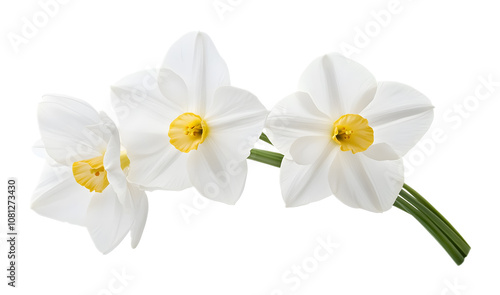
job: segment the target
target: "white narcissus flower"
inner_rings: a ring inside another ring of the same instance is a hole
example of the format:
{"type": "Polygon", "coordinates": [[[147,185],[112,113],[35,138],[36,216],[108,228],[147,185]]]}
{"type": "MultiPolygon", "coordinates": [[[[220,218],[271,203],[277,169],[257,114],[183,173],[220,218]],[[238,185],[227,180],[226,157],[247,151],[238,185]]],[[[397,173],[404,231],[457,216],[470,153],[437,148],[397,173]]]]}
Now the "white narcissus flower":
{"type": "Polygon", "coordinates": [[[140,72],[124,78],[112,87],[112,102],[119,119],[122,139],[131,161],[129,180],[147,189],[157,189],[180,190],[193,186],[206,198],[233,205],[240,197],[245,183],[247,172],[246,158],[261,132],[268,112],[255,96],[247,91],[230,86],[227,66],[218,53],[210,38],[205,33],[189,33],[176,42],[170,49],[158,73],[140,72]]]}
{"type": "Polygon", "coordinates": [[[125,151],[121,150],[120,138],[116,126],[106,114],[97,112],[84,101],[68,97],[48,95],[44,97],[38,108],[38,119],[41,136],[47,159],[47,163],[42,174],[40,182],[34,193],[30,207],[41,215],[58,220],[87,227],[92,239],[98,250],[105,254],[111,252],[130,231],[133,249],[138,245],[147,219],[148,201],[145,192],[126,180],[130,162],[125,151]]]}
{"type": "Polygon", "coordinates": [[[391,208],[403,186],[404,172],[402,157],[412,148],[428,129],[433,119],[433,106],[425,96],[411,87],[395,82],[377,82],[370,72],[358,63],[336,54],[329,54],[314,60],[307,68],[301,77],[299,84],[299,91],[283,99],[271,110],[266,125],[268,135],[272,142],[285,156],[281,166],[280,179],[283,198],[287,206],[299,206],[322,199],[333,194],[346,205],[375,212],[382,212],[391,208]]]}

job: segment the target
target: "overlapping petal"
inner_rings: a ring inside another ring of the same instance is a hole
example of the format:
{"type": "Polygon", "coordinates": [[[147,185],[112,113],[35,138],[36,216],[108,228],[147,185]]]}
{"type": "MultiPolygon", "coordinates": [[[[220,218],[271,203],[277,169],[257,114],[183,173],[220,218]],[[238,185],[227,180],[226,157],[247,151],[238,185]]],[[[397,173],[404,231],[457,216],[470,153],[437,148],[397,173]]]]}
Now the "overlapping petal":
{"type": "Polygon", "coordinates": [[[332,136],[306,136],[298,139],[293,143],[290,149],[290,153],[293,159],[297,164],[304,165],[310,164],[316,161],[323,153],[325,149],[332,150],[332,136]]]}
{"type": "Polygon", "coordinates": [[[226,63],[220,56],[211,39],[207,34],[200,32],[192,32],[184,36],[171,46],[162,64],[162,68],[169,69],[180,76],[187,86],[189,111],[193,112],[203,117],[205,114],[207,106],[211,105],[216,89],[222,86],[230,85],[229,74],[226,63]]]}
{"type": "Polygon", "coordinates": [[[330,143],[329,148],[325,148],[315,162],[309,165],[301,165],[291,160],[283,159],[280,172],[280,180],[282,195],[287,207],[294,207],[303,205],[320,200],[333,194],[328,184],[329,169],[335,156],[339,151],[339,148],[330,143]]]}
{"type": "Polygon", "coordinates": [[[41,138],[47,153],[50,157],[62,165],[71,166],[73,162],[78,160],[87,159],[99,156],[105,151],[106,144],[111,134],[108,128],[102,124],[98,113],[87,103],[78,99],[65,96],[45,95],[38,108],[38,119],[41,138]],[[95,127],[90,130],[89,127],[95,127]]]}
{"type": "Polygon", "coordinates": [[[395,82],[380,82],[373,100],[361,113],[363,117],[367,118],[375,133],[375,143],[387,143],[401,157],[405,155],[421,138],[428,131],[433,119],[433,107],[429,99],[421,93],[409,86],[395,82]]]}
{"type": "Polygon", "coordinates": [[[336,120],[341,116],[347,114],[357,114],[367,106],[373,99],[377,86],[376,81],[372,74],[360,64],[341,55],[337,54],[329,54],[318,58],[311,63],[302,74],[299,83],[299,90],[310,94],[314,102],[320,110],[328,115],[331,119],[336,120]]]}
{"type": "MultiPolygon", "coordinates": [[[[232,205],[235,204],[241,195],[245,184],[247,173],[247,164],[245,159],[241,160],[235,160],[228,154],[224,148],[227,143],[221,144],[221,141],[215,141],[210,136],[198,150],[191,153],[188,160],[187,167],[192,185],[204,196],[212,200],[232,205]]],[[[226,140],[230,141],[232,139],[228,138],[226,140]]]]}
{"type": "Polygon", "coordinates": [[[103,164],[105,169],[107,173],[107,178],[109,182],[116,194],[122,205],[128,208],[132,208],[132,201],[129,196],[127,192],[127,182],[126,177],[122,169],[121,164],[120,157],[121,151],[121,147],[119,135],[117,130],[115,130],[109,140],[106,151],[103,158],[103,164]]]}
{"type": "Polygon", "coordinates": [[[363,154],[366,156],[375,160],[383,161],[384,160],[396,160],[402,157],[388,144],[383,142],[381,143],[372,144],[363,154]]]}
{"type": "Polygon", "coordinates": [[[122,142],[127,151],[128,156],[131,162],[128,176],[128,180],[148,189],[162,189],[181,190],[190,186],[186,165],[188,155],[180,153],[169,143],[168,131],[171,122],[179,115],[186,110],[186,106],[182,104],[182,100],[177,99],[183,93],[184,83],[176,74],[164,76],[161,81],[164,86],[163,93],[159,90],[159,82],[151,72],[140,72],[124,78],[112,87],[112,103],[119,119],[122,142]],[[168,93],[168,97],[163,96],[168,93]]]}
{"type": "Polygon", "coordinates": [[[140,241],[146,224],[149,206],[147,196],[145,192],[134,185],[129,184],[128,187],[131,197],[133,201],[135,210],[134,222],[130,230],[131,240],[131,247],[136,248],[140,241]]]}
{"type": "Polygon", "coordinates": [[[209,129],[209,135],[212,140],[232,161],[240,161],[245,159],[250,155],[250,150],[258,139],[264,127],[265,120],[268,114],[267,110],[261,103],[256,96],[245,90],[230,86],[226,86],[216,89],[214,100],[207,110],[205,118],[209,129]]]}
{"type": "Polygon", "coordinates": [[[164,98],[158,97],[162,102],[166,104],[171,103],[175,104],[178,108],[172,108],[170,105],[171,110],[178,114],[190,111],[189,96],[188,89],[183,79],[177,74],[170,69],[161,68],[158,74],[158,86],[164,98]]]}
{"type": "Polygon", "coordinates": [[[101,193],[95,193],[92,198],[88,208],[85,224],[95,245],[100,252],[106,254],[113,250],[123,239],[130,230],[134,222],[135,212],[129,208],[128,209],[123,206],[114,190],[109,187],[101,193]]]}
{"type": "Polygon", "coordinates": [[[77,183],[74,178],[71,169],[66,166],[58,164],[52,166],[45,164],[39,183],[33,194],[31,202],[31,207],[34,211],[43,216],[60,221],[67,222],[78,225],[84,225],[88,206],[90,202],[90,194],[88,190],[77,183]]]}
{"type": "Polygon", "coordinates": [[[331,166],[328,177],[331,190],[335,196],[345,204],[351,207],[363,209],[374,212],[382,212],[391,208],[395,201],[404,183],[404,169],[402,159],[390,161],[377,161],[365,156],[363,153],[354,154],[347,152],[342,152],[336,156],[331,166]]]}
{"type": "Polygon", "coordinates": [[[117,115],[119,120],[120,130],[126,131],[121,134],[124,145],[132,145],[135,143],[134,136],[139,135],[141,131],[147,130],[154,133],[167,135],[169,123],[180,114],[186,111],[186,107],[185,103],[187,92],[183,81],[175,74],[167,75],[164,71],[160,71],[160,75],[156,70],[138,72],[125,77],[114,84],[111,88],[111,100],[113,108],[117,115]],[[163,90],[167,96],[160,90],[160,81],[163,86],[163,90]],[[140,124],[136,121],[140,119],[140,124]]]}
{"type": "Polygon", "coordinates": [[[333,123],[329,117],[318,109],[308,94],[303,92],[296,92],[285,98],[276,104],[270,112],[265,125],[267,134],[274,146],[289,159],[291,159],[290,150],[293,143],[299,138],[308,136],[321,137],[331,137],[333,130],[333,123]]]}

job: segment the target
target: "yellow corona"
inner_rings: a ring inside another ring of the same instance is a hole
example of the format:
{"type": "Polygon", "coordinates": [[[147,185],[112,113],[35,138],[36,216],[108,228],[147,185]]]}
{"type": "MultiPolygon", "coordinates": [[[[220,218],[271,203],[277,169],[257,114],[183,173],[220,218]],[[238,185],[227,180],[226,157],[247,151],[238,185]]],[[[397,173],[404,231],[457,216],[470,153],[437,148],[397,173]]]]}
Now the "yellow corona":
{"type": "Polygon", "coordinates": [[[202,144],[206,138],[209,130],[207,125],[205,121],[199,116],[195,114],[191,113],[184,113],[176,118],[170,125],[168,135],[170,138],[170,143],[177,149],[182,152],[187,153],[192,150],[196,150],[200,144],[202,144]]]}
{"type": "Polygon", "coordinates": [[[368,120],[357,114],[347,114],[342,116],[336,121],[334,123],[334,130],[331,138],[338,144],[339,144],[342,151],[351,151],[353,154],[367,150],[374,142],[374,133],[372,128],[368,124],[368,120]]]}
{"type": "MultiPolygon", "coordinates": [[[[103,160],[104,158],[104,153],[103,155],[86,160],[74,162],[72,166],[73,175],[77,183],[88,189],[91,192],[97,192],[102,193],[109,184],[107,176],[107,172],[104,168],[103,160]]],[[[129,158],[127,156],[126,152],[122,151],[120,155],[120,162],[122,170],[124,170],[129,166],[130,162],[129,158]]]]}

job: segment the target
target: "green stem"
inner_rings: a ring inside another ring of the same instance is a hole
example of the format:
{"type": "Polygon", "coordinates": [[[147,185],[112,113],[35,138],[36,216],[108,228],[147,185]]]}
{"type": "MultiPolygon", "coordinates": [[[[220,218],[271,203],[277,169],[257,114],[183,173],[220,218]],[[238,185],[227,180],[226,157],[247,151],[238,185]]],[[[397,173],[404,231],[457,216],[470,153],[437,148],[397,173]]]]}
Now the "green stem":
{"type": "Polygon", "coordinates": [[[467,256],[470,250],[470,246],[465,242],[461,236],[451,229],[450,225],[446,223],[429,209],[421,203],[415,198],[407,192],[401,189],[400,196],[431,220],[434,224],[440,228],[441,230],[458,249],[462,254],[465,258],[467,256]]]}
{"type": "Polygon", "coordinates": [[[470,247],[466,242],[465,240],[454,227],[450,224],[446,218],[442,215],[424,198],[416,191],[408,185],[404,183],[403,188],[407,191],[413,196],[422,204],[426,207],[443,221],[456,235],[460,237],[460,238],[466,245],[470,247]]]}
{"type": "Polygon", "coordinates": [[[251,149],[251,152],[249,157],[247,158],[256,161],[273,166],[280,168],[282,160],[284,156],[282,154],[274,152],[257,149],[251,149]]]}
{"type": "MultiPolygon", "coordinates": [[[[459,265],[463,262],[470,250],[470,246],[467,243],[454,227],[426,200],[417,192],[405,183],[394,205],[394,206],[406,212],[411,215],[424,226],[429,233],[435,238],[448,253],[453,260],[459,265]]],[[[252,149],[249,159],[276,167],[280,167],[284,156],[279,153],[257,149],[252,149]]],[[[271,143],[263,132],[261,139],[266,142],[271,143]]]]}
{"type": "Polygon", "coordinates": [[[398,197],[395,202],[394,206],[408,213],[414,217],[418,221],[422,224],[427,231],[436,239],[455,262],[458,265],[462,264],[465,258],[462,254],[457,248],[446,236],[437,225],[430,220],[427,216],[419,211],[409,203],[398,197]]]}

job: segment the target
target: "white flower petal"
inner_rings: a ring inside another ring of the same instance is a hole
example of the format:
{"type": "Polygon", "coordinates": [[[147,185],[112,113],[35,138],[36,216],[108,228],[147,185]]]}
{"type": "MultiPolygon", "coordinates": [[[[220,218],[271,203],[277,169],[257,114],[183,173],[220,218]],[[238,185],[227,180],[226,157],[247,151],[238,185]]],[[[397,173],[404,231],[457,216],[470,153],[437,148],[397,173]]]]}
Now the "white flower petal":
{"type": "Polygon", "coordinates": [[[385,143],[378,143],[376,144],[372,144],[367,150],[363,152],[364,155],[372,159],[380,161],[385,160],[396,160],[400,158],[401,158],[399,154],[396,153],[392,147],[385,143]]]}
{"type": "Polygon", "coordinates": [[[46,95],[43,99],[38,108],[38,118],[41,137],[48,155],[60,164],[70,166],[76,161],[96,157],[102,155],[106,147],[107,137],[107,130],[103,129],[103,133],[98,133],[94,130],[90,130],[88,126],[100,126],[101,123],[99,115],[90,105],[83,101],[78,99],[64,96],[46,95]]]}
{"type": "Polygon", "coordinates": [[[98,250],[104,254],[111,252],[123,239],[129,231],[134,221],[134,212],[131,210],[126,210],[120,202],[116,194],[110,185],[101,193],[94,193],[87,212],[86,225],[93,241],[98,250]]]}
{"type": "Polygon", "coordinates": [[[130,193],[134,202],[135,212],[135,219],[130,231],[131,239],[131,246],[135,249],[139,243],[141,239],[144,228],[146,223],[148,212],[148,199],[146,193],[133,185],[129,185],[130,193]]]}
{"type": "Polygon", "coordinates": [[[120,129],[124,128],[127,134],[132,131],[139,132],[138,125],[150,132],[155,132],[167,134],[170,123],[178,116],[186,111],[185,101],[187,98],[185,93],[185,85],[178,85],[183,82],[178,80],[175,76],[167,78],[169,83],[162,80],[162,84],[167,89],[169,96],[165,97],[160,90],[158,79],[167,79],[165,76],[158,78],[158,73],[155,71],[141,71],[125,77],[114,84],[111,88],[111,99],[113,108],[117,115],[120,123],[120,129]],[[141,124],[136,123],[140,120],[141,124]]]}
{"type": "Polygon", "coordinates": [[[291,158],[290,151],[291,145],[299,138],[309,136],[331,137],[333,130],[333,121],[326,115],[320,111],[318,109],[308,94],[303,92],[296,92],[285,98],[275,105],[268,116],[266,123],[266,133],[275,147],[288,158],[291,158]]]}
{"type": "Polygon", "coordinates": [[[128,208],[132,208],[132,201],[129,194],[127,194],[127,181],[124,173],[121,167],[120,155],[121,151],[121,147],[119,135],[117,130],[115,129],[110,139],[105,153],[103,158],[103,162],[104,168],[107,173],[107,178],[110,184],[117,195],[122,205],[128,208]]]}
{"type": "Polygon", "coordinates": [[[189,104],[191,112],[203,117],[205,114],[206,107],[210,105],[215,91],[219,86],[226,86],[230,84],[228,70],[226,64],[217,51],[212,41],[207,34],[199,32],[193,32],[187,34],[174,43],[168,52],[163,63],[162,68],[170,69],[181,77],[186,84],[189,92],[189,104]]]}
{"type": "Polygon", "coordinates": [[[160,91],[154,73],[142,72],[128,76],[112,87],[113,92],[112,97],[113,106],[118,115],[120,126],[121,139],[130,160],[129,172],[127,177],[129,181],[148,189],[162,189],[181,190],[191,186],[187,172],[187,155],[174,148],[169,142],[168,132],[171,122],[185,111],[184,107],[179,105],[180,101],[172,101],[164,97],[160,91]]]}
{"type": "MultiPolygon", "coordinates": [[[[41,139],[37,141],[36,141],[32,148],[33,153],[37,156],[42,158],[46,160],[46,163],[50,166],[55,166],[53,167],[59,166],[61,165],[49,156],[47,153],[42,140],[41,139]]],[[[68,166],[63,166],[66,167],[68,166]]]]}
{"type": "Polygon", "coordinates": [[[247,173],[247,167],[246,160],[236,161],[227,157],[226,151],[219,146],[209,137],[203,142],[197,150],[191,151],[188,161],[188,170],[191,182],[200,194],[212,200],[232,205],[235,204],[241,195],[245,184],[247,173]]]}
{"type": "Polygon", "coordinates": [[[331,189],[334,195],[345,204],[351,207],[363,209],[374,212],[382,212],[391,208],[395,201],[403,185],[404,179],[404,171],[402,159],[391,161],[378,161],[367,157],[362,153],[353,154],[349,152],[339,152],[332,164],[328,176],[331,189]]]}
{"type": "Polygon", "coordinates": [[[31,208],[40,215],[60,221],[67,222],[79,225],[85,225],[85,220],[87,209],[91,199],[92,195],[88,190],[77,183],[72,174],[71,168],[62,165],[52,166],[45,164],[39,183],[34,192],[31,202],[31,208]]]}
{"type": "Polygon", "coordinates": [[[175,73],[170,69],[160,69],[158,77],[158,85],[160,90],[162,94],[167,100],[176,103],[182,111],[181,113],[189,112],[189,96],[187,87],[185,83],[181,77],[175,73]]]}
{"type": "Polygon", "coordinates": [[[247,91],[229,86],[224,86],[217,89],[212,104],[207,110],[205,120],[209,129],[209,135],[214,142],[233,160],[238,162],[245,159],[249,156],[250,152],[263,130],[266,117],[268,113],[266,109],[254,95],[247,91]]]}
{"type": "Polygon", "coordinates": [[[312,163],[316,161],[318,157],[322,154],[325,148],[331,148],[330,144],[333,140],[331,136],[330,137],[324,136],[308,136],[297,139],[292,145],[290,149],[290,153],[293,160],[298,164],[303,165],[307,165],[312,163]]]}
{"type": "Polygon", "coordinates": [[[138,185],[143,188],[149,190],[163,189],[174,190],[182,190],[191,186],[188,173],[187,166],[188,154],[181,152],[173,147],[169,142],[167,138],[163,144],[157,143],[157,149],[148,153],[143,153],[138,150],[134,153],[128,153],[130,161],[129,171],[127,177],[128,181],[138,185]]]}
{"type": "Polygon", "coordinates": [[[32,149],[33,153],[37,156],[44,159],[50,158],[47,154],[42,140],[40,139],[33,144],[32,149]]]}
{"type": "Polygon", "coordinates": [[[375,143],[388,143],[400,157],[404,156],[421,138],[428,131],[433,119],[433,106],[428,98],[416,90],[404,84],[393,82],[380,82],[374,100],[360,114],[368,120],[370,126],[374,129],[375,143]]]}
{"type": "Polygon", "coordinates": [[[302,75],[299,82],[299,90],[310,94],[314,102],[320,110],[330,116],[331,119],[335,121],[341,116],[347,114],[357,114],[367,106],[373,98],[377,87],[376,81],[372,74],[365,68],[356,62],[340,55],[336,54],[329,54],[318,58],[311,63],[306,69],[302,75]]]}
{"type": "Polygon", "coordinates": [[[282,195],[287,207],[295,207],[318,201],[333,194],[332,193],[328,181],[328,172],[335,155],[339,152],[339,148],[335,146],[332,142],[329,147],[325,148],[322,153],[313,164],[307,165],[300,165],[291,160],[283,159],[280,171],[280,179],[282,195]]]}

